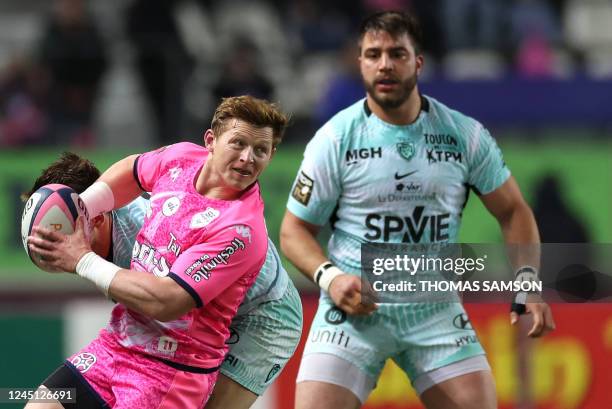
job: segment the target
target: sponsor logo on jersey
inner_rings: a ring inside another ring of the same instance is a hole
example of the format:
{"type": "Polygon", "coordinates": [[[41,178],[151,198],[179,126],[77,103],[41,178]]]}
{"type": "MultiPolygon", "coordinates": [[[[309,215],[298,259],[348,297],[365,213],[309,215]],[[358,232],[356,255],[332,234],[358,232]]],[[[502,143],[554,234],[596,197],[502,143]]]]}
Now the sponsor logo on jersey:
{"type": "Polygon", "coordinates": [[[227,362],[227,364],[233,367],[234,367],[238,364],[239,360],[237,357],[231,354],[227,354],[224,360],[224,362],[227,362]]]}
{"type": "Polygon", "coordinates": [[[97,359],[95,355],[87,352],[83,352],[74,357],[71,362],[81,373],[85,373],[96,363],[97,359]]]}
{"type": "Polygon", "coordinates": [[[457,140],[454,136],[447,134],[431,134],[425,133],[424,135],[425,143],[431,145],[438,147],[443,145],[450,146],[458,146],[457,140]]]}
{"type": "Polygon", "coordinates": [[[368,240],[376,241],[381,239],[385,242],[389,242],[391,234],[402,234],[401,242],[406,243],[419,243],[423,240],[430,242],[437,242],[444,241],[449,239],[449,224],[450,214],[448,213],[429,215],[424,215],[425,206],[416,206],[411,215],[383,215],[372,213],[367,215],[365,221],[365,226],[369,230],[364,237],[368,240]]]}
{"type": "Polygon", "coordinates": [[[455,339],[456,346],[459,347],[465,346],[469,344],[477,343],[478,339],[476,335],[466,335],[455,339]]]}
{"type": "Polygon", "coordinates": [[[426,156],[429,164],[441,162],[453,162],[462,163],[462,159],[463,157],[461,152],[456,152],[447,150],[435,149],[426,149],[426,156]]]}
{"type": "Polygon", "coordinates": [[[360,160],[373,159],[378,158],[382,158],[382,147],[369,147],[371,148],[366,148],[347,150],[345,158],[346,165],[351,165],[355,164],[360,160]]]}
{"type": "Polygon", "coordinates": [[[170,233],[170,240],[167,246],[167,250],[171,251],[176,257],[178,257],[181,251],[181,246],[178,244],[176,236],[171,232],[170,233]]]}
{"type": "Polygon", "coordinates": [[[251,231],[250,227],[245,225],[238,225],[240,226],[236,226],[236,232],[241,236],[246,239],[248,239],[249,244],[250,243],[252,242],[251,231]]]}
{"type": "Polygon", "coordinates": [[[400,172],[395,172],[394,177],[395,180],[401,180],[418,172],[418,170],[414,170],[416,171],[412,171],[402,174],[398,173],[400,172]]]}
{"type": "Polygon", "coordinates": [[[270,382],[279,371],[280,371],[281,367],[279,364],[274,364],[273,366],[266,377],[265,382],[266,383],[270,382]]]}
{"type": "Polygon", "coordinates": [[[185,271],[185,275],[189,276],[196,282],[200,282],[202,279],[209,280],[213,270],[219,265],[222,264],[227,265],[229,260],[236,252],[245,250],[246,247],[244,241],[237,237],[234,237],[228,245],[216,255],[214,257],[204,254],[189,267],[185,271]]]}
{"type": "Polygon", "coordinates": [[[218,210],[211,207],[207,207],[205,211],[195,214],[192,218],[190,224],[190,228],[192,229],[205,227],[218,217],[221,214],[218,210]]]}
{"type": "Polygon", "coordinates": [[[236,344],[239,342],[240,338],[239,334],[236,329],[229,327],[230,335],[228,339],[226,340],[225,344],[229,345],[236,344]]]}
{"type": "Polygon", "coordinates": [[[412,142],[400,142],[396,144],[397,150],[401,157],[408,161],[410,161],[413,157],[416,151],[415,144],[412,142]]]}
{"type": "Polygon", "coordinates": [[[86,206],[80,196],[78,196],[77,201],[77,205],[81,211],[84,216],[86,224],[89,220],[89,214],[86,206]]]}
{"type": "Polygon", "coordinates": [[[469,319],[465,313],[461,313],[454,317],[453,322],[453,326],[458,329],[467,330],[472,330],[473,328],[469,319]]]}
{"type": "Polygon", "coordinates": [[[405,183],[397,183],[396,186],[396,191],[400,192],[413,193],[420,192],[422,187],[423,186],[419,183],[412,182],[409,182],[405,183]]]}
{"type": "Polygon", "coordinates": [[[386,194],[378,194],[377,197],[379,203],[386,203],[406,201],[417,201],[436,200],[436,192],[426,193],[421,193],[423,186],[421,183],[404,179],[415,174],[419,171],[417,170],[404,173],[395,172],[394,176],[395,190],[386,194]]]}
{"type": "Polygon", "coordinates": [[[171,197],[165,201],[162,207],[162,213],[166,216],[168,217],[173,215],[177,212],[179,208],[181,203],[179,198],[177,197],[171,197]]]}
{"type": "Polygon", "coordinates": [[[325,318],[326,322],[332,325],[338,325],[346,321],[346,313],[342,310],[336,306],[332,306],[325,314],[325,318]]]}
{"type": "Polygon", "coordinates": [[[182,171],[182,168],[178,166],[176,166],[170,169],[169,170],[169,175],[172,182],[176,182],[176,180],[182,171]]]}
{"type": "Polygon", "coordinates": [[[310,339],[311,343],[324,343],[337,345],[342,347],[347,348],[350,341],[350,336],[346,335],[343,330],[339,331],[336,329],[332,330],[326,329],[317,329],[312,335],[310,339]]]}
{"type": "Polygon", "coordinates": [[[300,203],[307,206],[311,197],[314,186],[314,180],[301,170],[294,188],[292,192],[292,197],[300,203]]]}
{"type": "Polygon", "coordinates": [[[156,249],[148,244],[140,243],[139,241],[135,241],[132,253],[132,260],[136,261],[144,267],[147,271],[151,271],[154,275],[163,277],[169,274],[169,265],[165,257],[158,253],[156,249]]]}
{"type": "Polygon", "coordinates": [[[404,201],[432,201],[436,200],[437,196],[436,192],[426,193],[420,193],[422,185],[410,183],[404,187],[400,186],[396,186],[400,193],[396,192],[385,194],[378,194],[378,203],[388,203],[404,201]]]}
{"type": "Polygon", "coordinates": [[[158,340],[158,344],[157,349],[158,351],[168,355],[174,355],[174,353],[178,348],[178,341],[172,337],[166,336],[161,336],[158,340]]]}

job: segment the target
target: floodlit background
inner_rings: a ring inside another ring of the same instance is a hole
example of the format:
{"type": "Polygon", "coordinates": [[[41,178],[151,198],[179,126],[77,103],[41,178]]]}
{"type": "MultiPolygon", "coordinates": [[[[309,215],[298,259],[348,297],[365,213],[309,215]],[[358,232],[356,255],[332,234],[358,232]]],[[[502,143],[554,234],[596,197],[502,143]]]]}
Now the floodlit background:
{"type": "MultiPolygon", "coordinates": [[[[336,112],[364,95],[356,65],[355,31],[362,16],[380,9],[411,9],[422,18],[426,40],[426,68],[420,80],[422,92],[480,120],[498,140],[506,160],[536,214],[543,239],[548,242],[612,242],[612,0],[258,0],[181,0],[3,0],[0,4],[0,300],[0,387],[35,387],[68,355],[92,338],[105,321],[110,305],[89,285],[73,275],[41,273],[27,260],[19,239],[21,205],[18,194],[30,187],[38,173],[65,150],[72,149],[90,158],[102,169],[126,155],[183,140],[199,142],[220,97],[247,93],[277,101],[293,116],[293,124],[262,182],[269,231],[276,243],[284,206],[306,142],[317,128],[336,112]]],[[[507,305],[472,305],[468,307],[494,370],[501,408],[599,409],[611,407],[609,364],[612,359],[612,305],[553,305],[558,329],[554,334],[536,342],[524,342],[508,324],[507,305]]],[[[408,381],[397,368],[389,364],[366,407],[374,409],[406,409],[419,407],[408,381]]],[[[461,236],[463,242],[498,242],[501,234],[474,194],[467,205],[461,236]]],[[[258,407],[292,408],[294,378],[298,360],[294,359],[258,407]]],[[[316,306],[316,289],[286,264],[301,292],[308,324],[316,306]]]]}

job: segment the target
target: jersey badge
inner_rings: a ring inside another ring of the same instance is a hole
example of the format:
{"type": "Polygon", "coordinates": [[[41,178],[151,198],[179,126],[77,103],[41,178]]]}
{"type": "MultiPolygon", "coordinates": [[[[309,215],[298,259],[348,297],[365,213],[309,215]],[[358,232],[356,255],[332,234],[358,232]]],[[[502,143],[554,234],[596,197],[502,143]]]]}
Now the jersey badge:
{"type": "Polygon", "coordinates": [[[416,151],[416,150],[415,146],[413,142],[400,142],[396,144],[396,145],[398,152],[402,158],[406,159],[404,160],[410,161],[413,157],[416,151]]]}
{"type": "Polygon", "coordinates": [[[314,187],[314,180],[307,175],[301,170],[294,188],[292,192],[292,197],[300,203],[307,207],[314,187]]]}

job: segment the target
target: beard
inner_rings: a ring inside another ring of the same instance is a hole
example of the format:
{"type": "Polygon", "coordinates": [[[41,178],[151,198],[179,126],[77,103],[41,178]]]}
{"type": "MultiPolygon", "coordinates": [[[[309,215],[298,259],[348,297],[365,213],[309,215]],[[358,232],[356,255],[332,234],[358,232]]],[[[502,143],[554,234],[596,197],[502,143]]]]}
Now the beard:
{"type": "Polygon", "coordinates": [[[376,90],[377,79],[370,82],[366,81],[362,75],[362,80],[367,92],[380,107],[385,110],[398,108],[407,100],[412,92],[415,88],[417,83],[417,74],[415,70],[415,74],[399,83],[399,87],[394,92],[386,93],[378,93],[376,90]]]}

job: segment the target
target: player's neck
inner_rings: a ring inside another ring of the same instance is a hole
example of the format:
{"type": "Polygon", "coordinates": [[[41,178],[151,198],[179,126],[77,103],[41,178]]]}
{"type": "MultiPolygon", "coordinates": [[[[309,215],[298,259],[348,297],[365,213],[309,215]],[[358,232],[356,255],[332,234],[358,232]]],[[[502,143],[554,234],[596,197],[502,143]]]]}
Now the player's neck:
{"type": "Polygon", "coordinates": [[[202,168],[197,178],[195,185],[196,191],[202,195],[208,198],[222,200],[236,200],[241,194],[241,192],[225,187],[221,178],[218,174],[213,171],[210,159],[209,159],[202,168]]]}
{"type": "Polygon", "coordinates": [[[367,96],[367,100],[368,106],[375,115],[382,120],[391,124],[398,125],[409,125],[416,121],[421,110],[421,98],[417,87],[415,86],[408,99],[403,104],[396,108],[392,109],[385,109],[379,105],[371,98],[369,94],[367,96]]]}

